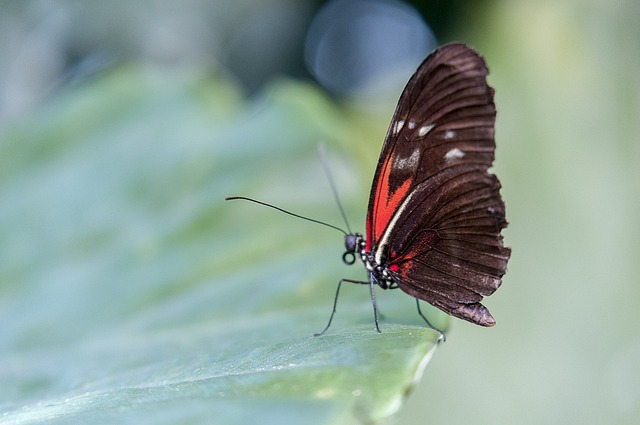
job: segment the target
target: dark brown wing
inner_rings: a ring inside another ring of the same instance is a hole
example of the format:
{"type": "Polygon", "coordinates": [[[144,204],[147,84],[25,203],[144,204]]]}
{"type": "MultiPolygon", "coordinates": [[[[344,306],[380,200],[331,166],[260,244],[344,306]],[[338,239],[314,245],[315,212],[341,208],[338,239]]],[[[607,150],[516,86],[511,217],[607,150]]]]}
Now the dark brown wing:
{"type": "Polygon", "coordinates": [[[511,251],[504,247],[500,232],[506,225],[504,205],[499,193],[500,183],[488,170],[493,161],[495,148],[494,135],[495,111],[492,88],[486,82],[488,70],[483,59],[473,49],[461,44],[449,44],[438,49],[428,56],[410,80],[401,96],[386,138],[372,187],[367,224],[367,247],[378,263],[387,266],[401,289],[412,296],[426,301],[457,317],[488,327],[495,323],[487,309],[480,304],[483,297],[491,294],[499,287],[511,251]]]}

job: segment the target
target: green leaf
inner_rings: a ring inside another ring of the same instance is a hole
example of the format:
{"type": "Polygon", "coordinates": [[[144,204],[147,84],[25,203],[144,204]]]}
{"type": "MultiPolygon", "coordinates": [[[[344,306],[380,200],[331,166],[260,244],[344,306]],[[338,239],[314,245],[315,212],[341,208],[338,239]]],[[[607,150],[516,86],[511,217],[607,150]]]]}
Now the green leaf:
{"type": "MultiPolygon", "coordinates": [[[[327,322],[339,277],[365,278],[364,269],[342,265],[343,236],[338,232],[246,203],[222,201],[225,196],[240,194],[259,198],[314,218],[343,225],[316,155],[316,143],[325,142],[348,216],[363,219],[370,176],[358,168],[351,146],[367,144],[376,152],[380,143],[358,139],[359,131],[343,111],[309,85],[279,81],[257,98],[245,103],[237,89],[221,78],[168,74],[124,67],[56,94],[45,107],[28,120],[3,131],[0,140],[0,292],[0,363],[0,409],[4,423],[212,423],[303,423],[308,424],[378,422],[397,411],[433,353],[438,335],[423,326],[411,298],[396,291],[377,291],[383,334],[375,333],[368,288],[361,285],[344,285],[333,325],[323,337],[313,337],[327,322]]],[[[425,310],[436,326],[447,328],[448,318],[426,305],[425,310]]]]}

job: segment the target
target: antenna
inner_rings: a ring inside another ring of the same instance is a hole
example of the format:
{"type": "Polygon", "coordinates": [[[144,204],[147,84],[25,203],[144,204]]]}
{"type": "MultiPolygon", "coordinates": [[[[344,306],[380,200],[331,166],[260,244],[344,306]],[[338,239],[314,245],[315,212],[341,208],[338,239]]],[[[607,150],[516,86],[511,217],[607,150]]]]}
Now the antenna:
{"type": "Polygon", "coordinates": [[[278,207],[258,200],[246,197],[240,196],[234,196],[230,197],[226,197],[224,200],[226,201],[233,200],[244,200],[256,203],[265,206],[269,207],[284,213],[292,216],[298,218],[323,225],[327,227],[335,229],[347,236],[348,234],[342,229],[327,223],[317,220],[313,219],[293,213],[278,207]]]}
{"type": "Polygon", "coordinates": [[[325,147],[323,143],[318,143],[318,153],[324,171],[328,179],[333,195],[347,228],[349,234],[352,234],[347,218],[339,198],[333,176],[329,167],[326,155],[325,147]]]}

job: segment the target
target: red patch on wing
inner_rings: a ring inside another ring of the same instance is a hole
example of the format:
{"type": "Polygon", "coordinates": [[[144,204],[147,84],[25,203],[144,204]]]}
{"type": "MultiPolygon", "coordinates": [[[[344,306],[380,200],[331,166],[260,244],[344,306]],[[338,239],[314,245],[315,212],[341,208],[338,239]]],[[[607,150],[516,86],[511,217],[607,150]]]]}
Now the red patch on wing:
{"type": "Polygon", "coordinates": [[[396,190],[391,193],[389,182],[389,175],[392,169],[391,163],[393,162],[393,157],[389,157],[383,169],[383,173],[378,180],[378,184],[376,190],[377,197],[374,204],[374,224],[369,217],[367,220],[367,250],[369,250],[370,240],[374,237],[377,244],[377,239],[381,236],[389,222],[410,189],[411,183],[411,179],[405,180],[396,190]]]}

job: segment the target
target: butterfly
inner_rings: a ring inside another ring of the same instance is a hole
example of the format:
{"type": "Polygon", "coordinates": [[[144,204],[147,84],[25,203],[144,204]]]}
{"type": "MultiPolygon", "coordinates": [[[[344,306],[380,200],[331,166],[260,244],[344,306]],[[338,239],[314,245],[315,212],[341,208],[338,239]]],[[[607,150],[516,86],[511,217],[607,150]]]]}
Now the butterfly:
{"type": "Polygon", "coordinates": [[[337,288],[332,312],[327,325],[320,335],[328,329],[335,313],[340,285],[344,282],[369,285],[374,311],[375,329],[380,332],[374,292],[375,286],[385,289],[398,289],[415,298],[419,313],[429,326],[444,335],[427,320],[420,310],[420,299],[455,317],[483,326],[494,326],[495,320],[481,301],[496,291],[505,273],[511,250],[504,246],[501,230],[506,227],[505,206],[500,194],[501,185],[497,177],[488,171],[494,161],[495,145],[494,134],[496,111],[494,103],[494,90],[487,83],[488,68],[483,58],[465,44],[451,43],[436,49],[422,62],[402,92],[385,138],[372,183],[366,219],[366,237],[358,233],[345,233],[345,251],[342,261],[353,265],[358,258],[367,271],[368,280],[341,279],[337,288]]]}

